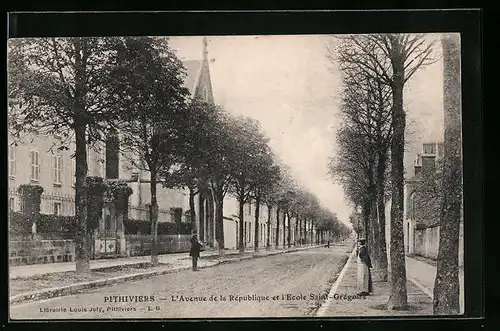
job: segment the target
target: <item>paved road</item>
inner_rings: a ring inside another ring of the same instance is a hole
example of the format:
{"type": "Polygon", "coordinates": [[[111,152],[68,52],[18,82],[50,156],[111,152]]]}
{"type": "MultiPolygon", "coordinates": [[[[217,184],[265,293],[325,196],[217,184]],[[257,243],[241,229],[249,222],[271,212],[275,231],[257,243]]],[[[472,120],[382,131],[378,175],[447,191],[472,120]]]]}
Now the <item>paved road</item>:
{"type": "Polygon", "coordinates": [[[205,318],[228,317],[294,317],[311,315],[323,299],[316,296],[327,294],[344,260],[352,249],[352,243],[344,246],[333,246],[329,248],[320,248],[243,261],[200,270],[199,272],[185,271],[138,281],[97,289],[84,293],[42,301],[11,306],[11,318],[18,319],[141,318],[205,318]],[[137,303],[108,301],[121,300],[144,300],[137,303]]]}

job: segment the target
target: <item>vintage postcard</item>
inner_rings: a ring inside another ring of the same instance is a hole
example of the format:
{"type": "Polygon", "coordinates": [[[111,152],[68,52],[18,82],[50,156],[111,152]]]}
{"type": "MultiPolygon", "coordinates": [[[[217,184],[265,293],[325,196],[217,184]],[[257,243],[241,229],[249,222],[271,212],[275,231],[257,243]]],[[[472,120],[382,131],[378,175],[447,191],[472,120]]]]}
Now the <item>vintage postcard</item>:
{"type": "Polygon", "coordinates": [[[464,313],[462,165],[460,33],[387,34],[188,36],[14,38],[8,40],[8,122],[9,276],[10,318],[14,320],[150,319],[408,316],[457,315],[464,313]]]}

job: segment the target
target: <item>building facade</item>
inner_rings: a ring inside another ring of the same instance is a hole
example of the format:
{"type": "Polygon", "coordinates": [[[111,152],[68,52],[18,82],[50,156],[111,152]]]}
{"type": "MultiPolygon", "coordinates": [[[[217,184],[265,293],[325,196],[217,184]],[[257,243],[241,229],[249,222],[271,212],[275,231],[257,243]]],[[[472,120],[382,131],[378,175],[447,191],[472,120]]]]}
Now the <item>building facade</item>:
{"type": "MultiPolygon", "coordinates": [[[[414,162],[414,172],[412,176],[405,181],[404,200],[405,198],[404,223],[404,240],[405,252],[408,254],[414,254],[433,259],[437,259],[439,244],[439,226],[442,191],[442,178],[441,174],[443,170],[444,143],[440,142],[430,142],[422,144],[422,150],[414,162]]],[[[460,228],[459,251],[459,263],[463,264],[463,210],[462,212],[460,228]]]]}

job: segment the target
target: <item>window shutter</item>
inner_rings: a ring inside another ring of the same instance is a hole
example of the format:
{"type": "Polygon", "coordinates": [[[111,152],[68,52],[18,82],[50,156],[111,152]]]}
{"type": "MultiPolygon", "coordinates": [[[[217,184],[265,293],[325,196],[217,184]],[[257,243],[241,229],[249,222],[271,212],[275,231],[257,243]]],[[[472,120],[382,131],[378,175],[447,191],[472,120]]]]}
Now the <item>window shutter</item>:
{"type": "Polygon", "coordinates": [[[15,174],[16,172],[16,149],[13,145],[12,147],[13,151],[13,155],[12,170],[12,174],[15,174]]]}
{"type": "Polygon", "coordinates": [[[34,151],[30,151],[30,161],[31,175],[31,179],[35,179],[35,175],[34,162],[34,151]]]}
{"type": "Polygon", "coordinates": [[[57,156],[53,155],[52,160],[53,158],[53,181],[56,182],[57,182],[57,156]]]}

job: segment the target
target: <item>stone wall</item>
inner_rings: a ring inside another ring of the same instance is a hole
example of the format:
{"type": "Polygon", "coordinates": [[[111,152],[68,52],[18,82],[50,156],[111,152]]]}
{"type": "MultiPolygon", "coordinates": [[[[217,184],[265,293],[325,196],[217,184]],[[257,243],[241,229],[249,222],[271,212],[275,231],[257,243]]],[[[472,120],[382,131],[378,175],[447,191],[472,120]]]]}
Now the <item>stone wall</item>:
{"type": "Polygon", "coordinates": [[[439,243],[439,226],[422,229],[415,229],[415,237],[414,241],[415,249],[415,254],[428,258],[433,259],[437,259],[439,243]]]}
{"type": "MultiPolygon", "coordinates": [[[[159,254],[162,254],[178,252],[189,252],[191,245],[190,243],[191,235],[158,235],[159,250],[159,254]]],[[[145,256],[151,254],[151,235],[125,235],[126,243],[127,256],[145,256]]]]}
{"type": "MultiPolygon", "coordinates": [[[[414,254],[422,256],[431,259],[436,260],[438,255],[439,245],[439,226],[422,229],[415,229],[414,254]]],[[[463,247],[464,243],[463,238],[463,223],[460,227],[459,248],[459,265],[463,267],[463,259],[464,251],[463,247]]]]}
{"type": "Polygon", "coordinates": [[[33,239],[35,240],[11,241],[9,243],[9,265],[23,265],[58,262],[69,262],[74,261],[75,245],[73,240],[66,240],[62,239],[58,240],[45,240],[33,239]]]}

